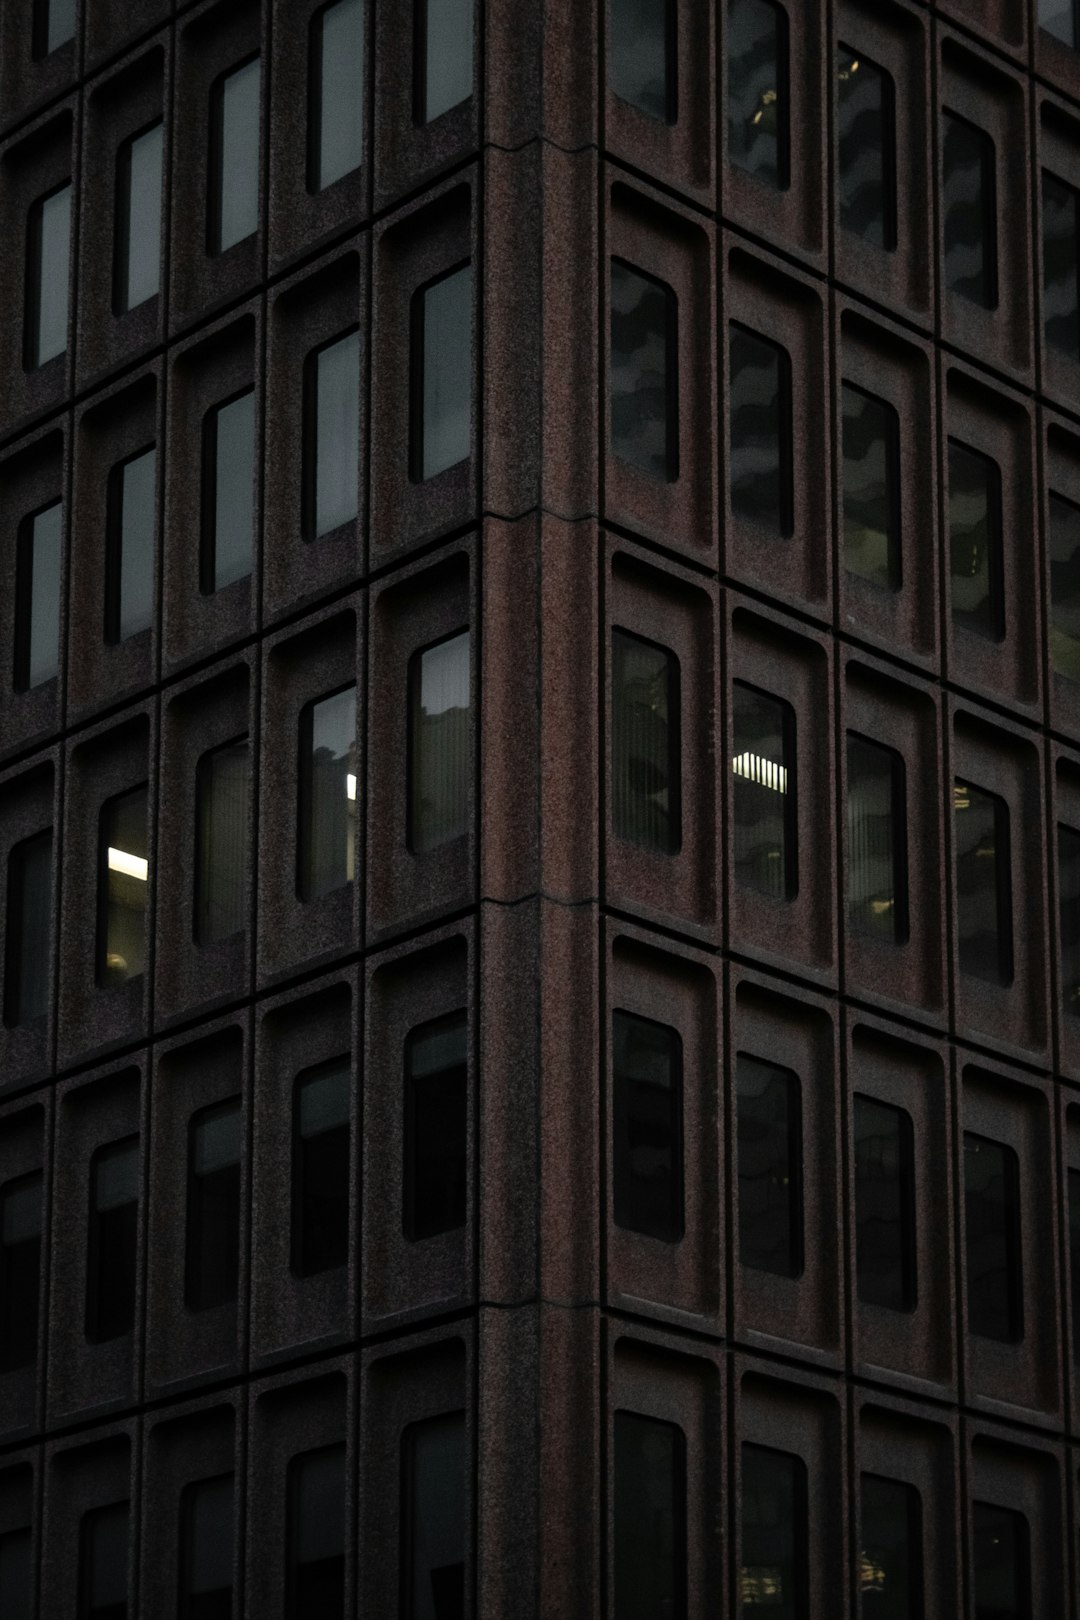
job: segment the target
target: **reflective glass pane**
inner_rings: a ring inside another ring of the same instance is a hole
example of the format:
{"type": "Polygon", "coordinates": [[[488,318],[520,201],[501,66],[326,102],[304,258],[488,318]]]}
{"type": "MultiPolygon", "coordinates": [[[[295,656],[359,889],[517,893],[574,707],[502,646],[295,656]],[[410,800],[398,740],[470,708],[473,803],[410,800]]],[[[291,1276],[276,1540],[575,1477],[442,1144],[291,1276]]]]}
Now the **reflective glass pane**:
{"type": "Polygon", "coordinates": [[[49,994],[52,886],[52,832],[51,828],[14,846],[9,856],[6,953],[5,1022],[9,1027],[24,1025],[46,1015],[49,994]]]}
{"type": "Polygon", "coordinates": [[[1044,329],[1047,344],[1075,361],[1080,358],[1080,194],[1075,189],[1044,170],[1042,174],[1043,248],[1043,307],[1044,329]]]}
{"type": "Polygon", "coordinates": [[[615,455],[658,481],[671,481],[678,477],[676,299],[666,284],[641,274],[619,260],[611,260],[611,443],[615,455]]]}
{"type": "Polygon", "coordinates": [[[843,501],[844,563],[846,570],[888,590],[899,589],[901,581],[899,450],[899,421],[893,406],[846,383],[842,387],[843,417],[843,501]]]}
{"type": "Polygon", "coordinates": [[[1021,1513],[986,1503],[974,1502],[972,1506],[973,1530],[972,1559],[975,1608],[975,1620],[1031,1620],[1031,1584],[1028,1522],[1021,1513]]]}
{"type": "Polygon", "coordinates": [[[308,1276],[346,1264],[348,1255],[349,1227],[350,1106],[351,1068],[348,1058],[338,1058],[303,1072],[297,1079],[295,1088],[292,1193],[292,1269],[296,1275],[308,1276]]]}
{"type": "Polygon", "coordinates": [[[686,1578],[687,1556],[686,1527],[686,1444],[682,1430],[675,1425],[624,1410],[614,1414],[614,1534],[615,1612],[620,1620],[687,1620],[686,1578]]]}
{"type": "Polygon", "coordinates": [[[204,594],[212,594],[235,581],[248,576],[252,570],[254,535],[255,437],[255,390],[249,390],[205,414],[203,429],[203,528],[201,558],[201,588],[204,594]]]}
{"type": "Polygon", "coordinates": [[[474,10],[473,0],[417,0],[417,123],[426,124],[468,99],[473,91],[474,10]]]}
{"type": "Polygon", "coordinates": [[[8,1182],[0,1190],[0,1372],[7,1373],[34,1364],[37,1355],[39,1300],[43,1219],[43,1179],[40,1170],[8,1182]]]}
{"type": "Polygon", "coordinates": [[[156,449],[151,447],[111,469],[108,490],[108,537],[106,570],[105,637],[113,644],[151,627],[154,602],[154,561],[156,518],[156,449]]]}
{"type": "Polygon", "coordinates": [[[247,928],[248,807],[250,765],[248,744],[245,739],[204,754],[198,762],[196,794],[196,874],[195,941],[201,945],[212,944],[247,928]]]}
{"type": "Polygon", "coordinates": [[[32,1537],[30,1528],[8,1531],[0,1536],[0,1613],[8,1620],[32,1620],[33,1575],[32,1558],[32,1537]]]}
{"type": "Polygon", "coordinates": [[[298,890],[301,900],[315,899],[354,880],[355,870],[357,783],[356,734],[357,721],[355,685],[304,708],[300,722],[300,832],[298,890]]]}
{"type": "Polygon", "coordinates": [[[288,1504],[286,1620],[341,1620],[344,1610],[345,1566],[345,1491],[346,1447],[342,1443],[299,1454],[290,1460],[288,1471],[288,1504]]]}
{"type": "Polygon", "coordinates": [[[253,234],[258,229],[260,177],[259,132],[261,65],[257,56],[218,80],[213,89],[210,209],[208,252],[218,255],[253,234]]]}
{"type": "Polygon", "coordinates": [[[733,686],[734,861],[736,883],[778,900],[793,898],[797,892],[795,744],[795,715],[788,704],[736,681],[733,686]]]}
{"type": "Polygon", "coordinates": [[[305,529],[308,539],[315,539],[356,518],[358,509],[359,380],[359,334],[353,330],[309,357],[305,403],[307,412],[305,529]]]}
{"type": "Polygon", "coordinates": [[[865,1473],[861,1475],[860,1502],[861,1543],[858,1569],[862,1620],[923,1620],[923,1587],[921,1501],[917,1489],[902,1482],[865,1473]]]}
{"type": "Polygon", "coordinates": [[[20,526],[17,548],[15,667],[15,690],[31,689],[55,677],[59,666],[60,587],[63,521],[62,503],[56,502],[43,510],[25,519],[20,526]]]}
{"type": "Polygon", "coordinates": [[[425,853],[466,834],[471,791],[469,631],[465,631],[422,651],[412,659],[410,674],[410,789],[409,846],[415,853],[425,853]]]}
{"type": "Polygon", "coordinates": [[[769,1620],[807,1620],[806,1531],[806,1470],[800,1457],[745,1442],[741,1448],[741,1565],[739,1573],[739,1595],[743,1614],[766,1610],[769,1620]]]}
{"type": "Polygon", "coordinates": [[[232,1472],[186,1485],[181,1496],[181,1547],[180,1620],[229,1620],[232,1614],[233,1514],[234,1482],[232,1472]]]}
{"type": "Polygon", "coordinates": [[[408,1426],[403,1435],[403,1465],[405,1476],[405,1600],[402,1613],[406,1620],[465,1620],[465,1413],[455,1412],[408,1426]]]}
{"type": "Polygon", "coordinates": [[[681,846],[681,779],[678,665],[669,650],[615,629],[612,636],[612,821],[615,834],[643,848],[666,854],[676,853],[681,846]]]}
{"type": "Polygon", "coordinates": [[[464,1012],[412,1030],[406,1043],[405,1156],[403,1187],[403,1228],[406,1238],[414,1242],[464,1226],[467,1213],[467,1024],[464,1012]]]}
{"type": "Polygon", "coordinates": [[[1011,867],[1008,806],[999,798],[958,780],[954,785],[957,921],[960,971],[999,985],[1010,985],[1013,975],[1011,895],[1011,867]]]}
{"type": "Polygon", "coordinates": [[[1071,1307],[1072,1354],[1074,1363],[1080,1365],[1080,1171],[1070,1168],[1067,1171],[1068,1227],[1069,1250],[1068,1254],[1071,1307]]]}
{"type": "Polygon", "coordinates": [[[908,938],[906,852],[905,773],[901,755],[849,732],[847,738],[847,862],[848,920],[854,931],[891,943],[902,943],[908,938]]]}
{"type": "Polygon", "coordinates": [[[32,55],[35,60],[43,58],[73,39],[75,34],[76,14],[76,0],[33,0],[33,22],[32,55]]]}
{"type": "Polygon", "coordinates": [[[617,1010],[613,1017],[613,1088],[614,1220],[619,1226],[672,1243],[683,1236],[682,1050],[680,1037],[673,1028],[617,1010]]]}
{"type": "Polygon", "coordinates": [[[100,832],[99,945],[98,984],[117,985],[143,973],[146,965],[146,926],[148,883],[148,791],[145,785],[106,802],[101,811],[100,832]]]}
{"type": "Polygon", "coordinates": [[[995,151],[992,140],[985,132],[948,112],[943,113],[943,174],[942,211],[944,238],[945,279],[949,289],[986,309],[997,307],[997,272],[995,151]]]}
{"type": "Polygon", "coordinates": [[[803,1273],[803,1252],[801,1106],[799,1081],[794,1073],[739,1052],[736,1066],[739,1263],[776,1275],[796,1277],[803,1273]]]}
{"type": "Polygon", "coordinates": [[[1074,0],[1038,0],[1038,22],[1041,29],[1054,36],[1067,45],[1075,48],[1077,44],[1076,9],[1074,0]]]}
{"type": "Polygon", "coordinates": [[[791,374],[787,351],[732,322],[729,329],[730,449],[730,499],[733,513],[781,538],[793,533],[793,508],[791,438],[791,374]]]}
{"type": "Polygon", "coordinates": [[[610,16],[609,54],[609,82],[616,95],[658,121],[669,124],[675,122],[675,20],[673,0],[612,0],[610,16]]]}
{"type": "Polygon", "coordinates": [[[772,0],[729,0],[727,35],[728,67],[728,160],[770,185],[784,190],[789,184],[788,38],[786,13],[772,0]]]}
{"type": "Polygon", "coordinates": [[[467,264],[420,289],[413,299],[413,480],[424,481],[468,458],[471,450],[471,416],[473,377],[472,346],[472,267],[467,264]]]}
{"type": "Polygon", "coordinates": [[[312,22],[310,41],[310,103],[309,190],[319,192],[356,169],[361,164],[363,152],[364,20],[362,0],[337,0],[317,13],[312,22]]]}
{"type": "Polygon", "coordinates": [[[118,164],[115,311],[118,315],[138,306],[158,293],[160,285],[163,131],[163,125],[159,123],[126,141],[120,149],[118,164]]]}
{"type": "Polygon", "coordinates": [[[857,51],[842,43],[837,49],[837,93],[840,222],[844,228],[882,248],[891,250],[896,244],[895,193],[895,124],[893,82],[889,75],[857,51]]]}
{"type": "Polygon", "coordinates": [[[28,225],[26,369],[33,370],[66,351],[69,305],[69,277],[71,186],[68,182],[52,194],[35,202],[30,211],[28,225]]]}
{"type": "Polygon", "coordinates": [[[1049,497],[1050,615],[1049,631],[1052,666],[1057,673],[1075,681],[1080,681],[1080,507],[1052,493],[1049,497]]]}
{"type": "Polygon", "coordinates": [[[135,1319],[139,1156],[139,1138],[135,1136],[97,1150],[90,1162],[90,1222],[87,1269],[86,1334],[91,1343],[106,1342],[131,1332],[135,1319]]]}
{"type": "Polygon", "coordinates": [[[1018,1159],[1012,1148],[968,1131],[964,1136],[964,1193],[968,1328],[971,1333],[1002,1342],[1018,1343],[1024,1334],[1023,1313],[1018,1159]]]}
{"type": "Polygon", "coordinates": [[[1061,960],[1061,993],[1064,1012],[1074,1017],[1080,1016],[1080,832],[1060,824],[1057,831],[1059,919],[1061,960]]]}
{"type": "Polygon", "coordinates": [[[129,1503],[124,1501],[94,1510],[84,1515],[80,1524],[79,1569],[79,1620],[127,1620],[129,1503]]]}
{"type": "Polygon", "coordinates": [[[856,1094],[853,1118],[856,1225],[857,1285],[860,1301],[899,1311],[912,1311],[916,1304],[915,1209],[913,1130],[910,1117],[905,1110],[856,1094]]]}
{"type": "Polygon", "coordinates": [[[954,623],[989,640],[1001,640],[1004,634],[1004,616],[1001,541],[1001,481],[996,462],[951,440],[948,446],[948,510],[952,613],[954,623]]]}
{"type": "Polygon", "coordinates": [[[190,1310],[204,1310],[236,1301],[238,1292],[240,1213],[241,1108],[239,1099],[204,1109],[192,1117],[189,1129],[185,1287],[185,1302],[190,1310]]]}

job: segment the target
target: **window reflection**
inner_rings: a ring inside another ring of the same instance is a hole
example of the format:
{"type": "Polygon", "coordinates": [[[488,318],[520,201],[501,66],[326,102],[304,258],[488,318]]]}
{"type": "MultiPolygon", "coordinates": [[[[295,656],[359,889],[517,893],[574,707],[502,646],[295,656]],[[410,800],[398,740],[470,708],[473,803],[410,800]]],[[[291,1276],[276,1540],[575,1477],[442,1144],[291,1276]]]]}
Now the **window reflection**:
{"type": "Polygon", "coordinates": [[[1061,991],[1063,1010],[1072,1017],[1080,1017],[1080,831],[1059,824],[1057,831],[1059,920],[1061,963],[1061,991]]]}
{"type": "Polygon", "coordinates": [[[613,451],[623,460],[658,481],[672,482],[678,477],[677,380],[677,306],[673,289],[614,258],[611,262],[611,439],[613,451]]]}
{"type": "Polygon", "coordinates": [[[412,478],[424,482],[470,457],[473,379],[472,366],[472,267],[466,263],[416,291],[412,303],[412,478]]]}
{"type": "Polygon", "coordinates": [[[792,449],[792,404],[790,360],[786,350],[733,322],[729,329],[730,446],[730,498],[733,513],[782,538],[793,533],[792,449]]]}
{"type": "Polygon", "coordinates": [[[254,535],[255,427],[255,396],[252,388],[208,410],[203,421],[203,495],[200,582],[203,594],[211,595],[252,572],[254,535]]]}
{"type": "Polygon", "coordinates": [[[899,421],[894,407],[850,384],[842,384],[844,566],[847,571],[893,592],[901,586],[899,446],[899,421]]]}
{"type": "Polygon", "coordinates": [[[949,554],[953,622],[966,630],[990,640],[1000,641],[1004,635],[1004,610],[1002,570],[1001,483],[999,467],[993,460],[950,439],[948,446],[948,500],[949,554]]]}
{"type": "Polygon", "coordinates": [[[1076,0],[1038,0],[1038,22],[1040,28],[1074,49],[1080,38],[1077,25],[1077,7],[1076,0]]]}
{"type": "Polygon", "coordinates": [[[71,184],[67,183],[33,204],[28,217],[26,299],[25,370],[34,370],[66,351],[68,333],[71,212],[71,184]]]}
{"type": "Polygon", "coordinates": [[[74,38],[76,22],[76,0],[33,0],[33,10],[31,56],[35,60],[41,60],[74,38]]]}
{"type": "Polygon", "coordinates": [[[62,503],[57,501],[24,519],[19,528],[16,556],[16,618],[14,652],[14,686],[17,691],[30,690],[55,677],[58,673],[59,653],[60,585],[63,514],[62,503]]]}
{"type": "Polygon", "coordinates": [[[885,250],[896,247],[894,84],[890,76],[860,52],[840,43],[836,59],[837,88],[840,220],[843,228],[885,250]]]}
{"type": "Polygon", "coordinates": [[[359,334],[354,329],[309,355],[305,365],[305,457],[304,526],[306,538],[315,540],[357,517],[358,505],[359,392],[359,334]]]}
{"type": "Polygon", "coordinates": [[[669,1242],[678,1241],[683,1232],[682,1044],[677,1032],[668,1026],[617,1010],[613,1016],[613,1168],[614,1220],[618,1226],[669,1242]]]}
{"type": "Polygon", "coordinates": [[[853,931],[891,943],[904,943],[908,936],[906,848],[905,772],[902,757],[893,750],[849,732],[847,738],[847,857],[848,919],[853,931]]]}
{"type": "Polygon", "coordinates": [[[997,275],[997,215],[995,146],[987,133],[949,112],[943,114],[943,174],[942,207],[946,283],[950,290],[984,308],[996,309],[998,300],[997,275]]]}
{"type": "Polygon", "coordinates": [[[429,123],[469,99],[473,91],[474,0],[416,0],[416,122],[421,125],[429,123]]]}
{"type": "Polygon", "coordinates": [[[307,902],[353,881],[355,874],[357,795],[356,686],[352,685],[303,709],[300,724],[300,833],[298,884],[299,897],[307,902]]]}
{"type": "Polygon", "coordinates": [[[741,1448],[741,1561],[738,1582],[742,1612],[749,1615],[760,1609],[767,1611],[768,1620],[807,1620],[807,1485],[805,1464],[796,1455],[745,1442],[741,1448]]]}
{"type": "Polygon", "coordinates": [[[789,181],[788,36],[786,12],[772,0],[729,0],[727,38],[728,62],[728,155],[731,162],[773,188],[786,189],[789,181]]]}
{"type": "Polygon", "coordinates": [[[923,1620],[922,1512],[919,1491],[905,1483],[863,1472],[860,1482],[860,1523],[859,1586],[862,1620],[923,1620]]]}
{"type": "Polygon", "coordinates": [[[118,157],[114,312],[119,316],[139,306],[158,293],[160,280],[162,187],[163,124],[159,123],[132,137],[121,146],[118,157]]]}
{"type": "Polygon", "coordinates": [[[208,253],[218,255],[255,233],[258,227],[260,180],[259,138],[261,65],[258,55],[219,78],[212,91],[208,253]]]}
{"type": "Polygon", "coordinates": [[[364,20],[362,0],[335,0],[314,14],[309,35],[309,134],[308,189],[317,194],[356,169],[362,161],[363,149],[364,20]]]}
{"type": "Polygon", "coordinates": [[[674,0],[612,0],[610,16],[609,79],[615,94],[649,116],[663,123],[672,124],[676,120],[675,65],[676,61],[675,40],[676,17],[674,0]]]}
{"type": "Polygon", "coordinates": [[[1044,169],[1042,176],[1043,273],[1043,312],[1045,337],[1048,345],[1073,360],[1080,359],[1080,192],[1044,169]]]}
{"type": "Polygon", "coordinates": [[[155,534],[156,526],[156,450],[153,445],[110,469],[107,502],[105,641],[117,644],[149,628],[153,619],[155,534]]]}

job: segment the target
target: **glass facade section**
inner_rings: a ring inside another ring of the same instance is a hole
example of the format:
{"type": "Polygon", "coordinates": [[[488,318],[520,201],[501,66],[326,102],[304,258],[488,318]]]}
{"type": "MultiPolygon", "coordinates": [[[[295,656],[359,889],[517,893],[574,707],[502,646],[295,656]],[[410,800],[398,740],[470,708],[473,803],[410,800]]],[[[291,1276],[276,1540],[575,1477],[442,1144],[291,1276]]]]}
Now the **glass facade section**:
{"type": "Polygon", "coordinates": [[[59,671],[60,591],[62,558],[63,504],[57,501],[24,519],[19,528],[16,552],[16,617],[14,651],[14,686],[17,691],[30,690],[55,677],[59,671]]]}
{"type": "Polygon", "coordinates": [[[996,162],[993,141],[985,132],[948,111],[943,113],[942,178],[942,207],[945,281],[948,289],[987,310],[998,307],[996,162]]]}
{"type": "Polygon", "coordinates": [[[237,1301],[239,1269],[241,1158],[241,1107],[239,1098],[203,1109],[192,1117],[189,1128],[185,1284],[185,1303],[192,1312],[210,1309],[237,1301]]]}
{"type": "Polygon", "coordinates": [[[960,972],[1004,987],[1013,981],[1013,964],[1010,836],[1008,808],[1002,799],[958,780],[954,786],[954,802],[958,948],[960,972]]]}
{"type": "Polygon", "coordinates": [[[90,1206],[86,1310],[86,1336],[91,1343],[104,1343],[131,1333],[135,1322],[139,1163],[139,1138],[135,1136],[96,1150],[90,1162],[90,1206]]]}
{"type": "Polygon", "coordinates": [[[119,316],[139,306],[160,291],[162,199],[163,125],[159,123],[125,141],[118,153],[114,313],[119,316]]]}
{"type": "Polygon", "coordinates": [[[795,714],[787,703],[737,681],[733,684],[734,870],[737,884],[779,901],[793,898],[798,891],[796,844],[795,714]]]}
{"type": "Polygon", "coordinates": [[[156,506],[156,449],[152,446],[116,466],[110,472],[108,490],[105,623],[105,640],[110,643],[118,643],[151,627],[154,605],[156,506]]]}
{"type": "Polygon", "coordinates": [[[1080,1017],[1080,831],[1059,824],[1057,832],[1059,932],[1061,960],[1061,993],[1063,1010],[1068,1016],[1080,1017]]]}
{"type": "Polygon", "coordinates": [[[346,1449],[343,1443],[298,1454],[289,1461],[288,1476],[287,1573],[285,1620],[343,1620],[345,1599],[346,1479],[346,1449]]]}
{"type": "Polygon", "coordinates": [[[203,754],[198,763],[196,788],[195,939],[198,945],[210,945],[247,928],[248,834],[248,810],[250,767],[249,747],[246,738],[203,754]]]}
{"type": "Polygon", "coordinates": [[[738,1577],[738,1593],[743,1615],[765,1611],[769,1620],[809,1620],[807,1561],[807,1490],[805,1465],[798,1456],[745,1442],[741,1448],[741,1562],[738,1577]]]}
{"type": "Polygon", "coordinates": [[[6,933],[5,1023],[11,1028],[29,1024],[45,1016],[48,1006],[51,972],[50,952],[52,893],[52,830],[48,829],[14,846],[10,853],[8,867],[6,933]]]}
{"type": "Polygon", "coordinates": [[[71,186],[68,182],[32,205],[28,220],[26,294],[25,370],[33,370],[67,351],[71,222],[71,186]]]}
{"type": "Polygon", "coordinates": [[[803,1273],[802,1146],[800,1085],[796,1074],[739,1052],[736,1064],[739,1263],[777,1276],[798,1277],[803,1273]]]}
{"type": "Polygon", "coordinates": [[[610,15],[609,53],[609,84],[616,95],[660,123],[673,124],[676,118],[675,70],[676,56],[676,20],[674,0],[612,0],[610,15]]]}
{"type": "Polygon", "coordinates": [[[1000,642],[1004,636],[1004,597],[1002,573],[1001,489],[1000,471],[995,461],[950,439],[948,445],[948,529],[953,624],[984,638],[1000,642]]]}
{"type": "Polygon", "coordinates": [[[312,193],[319,193],[359,167],[363,157],[364,13],[362,0],[336,0],[316,13],[310,27],[309,58],[309,106],[310,110],[308,188],[312,193]]]}
{"type": "Polygon", "coordinates": [[[203,503],[200,571],[202,593],[209,595],[251,574],[253,563],[255,502],[255,390],[249,390],[209,410],[203,420],[203,503]]]}
{"type": "Polygon", "coordinates": [[[1054,672],[1070,680],[1080,682],[1080,507],[1051,492],[1049,496],[1049,630],[1051,661],[1054,672]]]}
{"type": "Polygon", "coordinates": [[[657,481],[670,482],[678,477],[677,378],[677,302],[671,288],[614,258],[611,262],[611,332],[610,381],[612,450],[620,459],[657,481]]]}
{"type": "Polygon", "coordinates": [[[467,1215],[468,1079],[466,1013],[460,1012],[413,1029],[407,1039],[405,1053],[405,1110],[403,1186],[403,1232],[408,1241],[418,1241],[465,1226],[467,1215]]]}
{"type": "Polygon", "coordinates": [[[672,652],[621,630],[612,631],[612,821],[614,834],[644,849],[667,855],[677,853],[681,844],[681,796],[680,699],[678,663],[672,652]]]}
{"type": "Polygon", "coordinates": [[[425,481],[469,458],[471,451],[473,375],[472,340],[472,266],[466,263],[420,288],[414,296],[412,310],[412,477],[415,482],[425,481]]]}
{"type": "Polygon", "coordinates": [[[629,1411],[616,1411],[614,1418],[614,1538],[615,1612],[621,1620],[687,1619],[686,1442],[679,1426],[629,1411]]]}
{"type": "Polygon", "coordinates": [[[42,1172],[36,1171],[6,1182],[0,1189],[0,1372],[5,1374],[33,1365],[37,1357],[42,1235],[44,1217],[42,1172]]]}
{"type": "Polygon", "coordinates": [[[1014,1149],[971,1132],[964,1133],[964,1196],[967,1317],[968,1332],[1004,1343],[1018,1343],[1024,1335],[1020,1216],[1019,1167],[1014,1149]]]}
{"type": "Polygon", "coordinates": [[[308,356],[305,383],[305,534],[308,539],[316,539],[357,518],[359,478],[358,472],[360,364],[359,335],[354,329],[308,356]]]}
{"type": "Polygon", "coordinates": [[[895,157],[895,121],[894,88],[891,76],[868,59],[862,52],[840,43],[836,54],[838,171],[840,221],[843,228],[884,250],[893,250],[896,245],[895,157]]]}
{"type": "Polygon", "coordinates": [[[98,984],[118,985],[145,972],[149,867],[148,826],[148,790],[145,784],[106,802],[101,811],[100,831],[98,984]]]}
{"type": "Polygon", "coordinates": [[[304,902],[318,898],[353,881],[355,874],[357,799],[357,702],[355,685],[305,707],[300,717],[300,824],[298,894],[304,902]]]}
{"type": "Polygon", "coordinates": [[[80,1525],[79,1543],[78,1620],[128,1620],[128,1560],[129,1502],[123,1501],[93,1510],[83,1515],[80,1525]]]}
{"type": "Polygon", "coordinates": [[[348,1057],[334,1059],[300,1073],[295,1084],[292,1183],[292,1269],[295,1275],[306,1277],[344,1265],[348,1259],[349,1235],[350,1115],[351,1069],[348,1057]]]}
{"type": "Polygon", "coordinates": [[[733,514],[782,539],[793,534],[792,437],[792,406],[790,358],[784,349],[733,322],[729,328],[730,455],[730,497],[733,514]]]}
{"type": "Polygon", "coordinates": [[[416,76],[416,123],[423,125],[433,121],[470,98],[473,90],[474,16],[474,0],[417,0],[416,29],[417,51],[416,76]]]}
{"type": "Polygon", "coordinates": [[[913,1128],[910,1117],[903,1109],[856,1094],[853,1115],[857,1288],[860,1301],[897,1311],[913,1311],[916,1305],[915,1172],[913,1128]]]}
{"type": "Polygon", "coordinates": [[[848,922],[854,932],[889,943],[900,944],[908,939],[905,766],[899,753],[850,732],[847,736],[847,876],[848,922]]]}
{"type": "Polygon", "coordinates": [[[786,189],[789,183],[788,33],[786,12],[772,0],[729,0],[727,25],[728,83],[728,160],[773,188],[786,189]]]}
{"type": "Polygon", "coordinates": [[[260,168],[260,134],[261,60],[256,56],[219,78],[212,90],[208,252],[217,256],[255,233],[259,223],[260,168]]]}
{"type": "Polygon", "coordinates": [[[682,1042],[673,1028],[617,1010],[613,1017],[613,1159],[614,1221],[621,1227],[668,1242],[677,1241],[683,1233],[682,1042]]]}
{"type": "Polygon", "coordinates": [[[230,1620],[233,1612],[233,1558],[234,1478],[232,1473],[225,1474],[187,1484],[181,1495],[181,1554],[179,1620],[230,1620]]]}
{"type": "Polygon", "coordinates": [[[409,704],[409,846],[414,853],[426,853],[467,834],[471,798],[470,697],[470,635],[466,630],[421,651],[411,660],[409,704]]]}
{"type": "Polygon", "coordinates": [[[893,1479],[862,1473],[860,1483],[860,1516],[861,1538],[859,1565],[860,1613],[864,1620],[924,1620],[921,1496],[914,1487],[893,1479]]]}
{"type": "Polygon", "coordinates": [[[886,590],[895,591],[901,586],[901,547],[899,421],[893,406],[847,383],[842,386],[843,422],[843,522],[844,564],[846,570],[886,590]]]}

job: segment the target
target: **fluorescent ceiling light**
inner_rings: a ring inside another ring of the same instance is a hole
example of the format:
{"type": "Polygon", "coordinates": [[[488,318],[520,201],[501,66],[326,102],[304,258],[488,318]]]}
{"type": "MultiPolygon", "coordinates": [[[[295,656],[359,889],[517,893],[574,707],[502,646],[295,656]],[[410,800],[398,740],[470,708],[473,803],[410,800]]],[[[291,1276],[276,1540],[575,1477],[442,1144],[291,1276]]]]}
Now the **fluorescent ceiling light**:
{"type": "Polygon", "coordinates": [[[753,753],[747,752],[733,758],[733,773],[757,784],[783,794],[787,793],[787,768],[753,753]]]}
{"type": "Polygon", "coordinates": [[[355,801],[357,788],[357,776],[351,773],[347,773],[346,778],[346,788],[347,798],[351,801],[355,801]]]}
{"type": "Polygon", "coordinates": [[[148,859],[138,857],[116,848],[110,846],[107,853],[108,865],[109,869],[125,874],[145,882],[148,876],[148,859]]]}

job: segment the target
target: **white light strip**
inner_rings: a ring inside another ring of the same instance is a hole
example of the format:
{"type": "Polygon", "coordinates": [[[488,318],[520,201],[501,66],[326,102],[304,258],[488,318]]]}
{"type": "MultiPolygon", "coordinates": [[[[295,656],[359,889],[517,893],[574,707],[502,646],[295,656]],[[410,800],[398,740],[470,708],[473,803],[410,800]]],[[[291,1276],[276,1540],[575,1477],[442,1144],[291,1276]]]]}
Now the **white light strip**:
{"type": "Polygon", "coordinates": [[[749,752],[734,757],[733,764],[734,774],[741,776],[757,784],[783,794],[787,793],[787,768],[749,752]]]}
{"type": "Polygon", "coordinates": [[[110,846],[107,853],[108,865],[109,869],[128,875],[145,882],[148,876],[148,859],[138,857],[110,846]]]}
{"type": "Polygon", "coordinates": [[[351,801],[355,801],[357,789],[357,778],[355,774],[347,773],[346,778],[346,788],[347,798],[351,801]]]}

